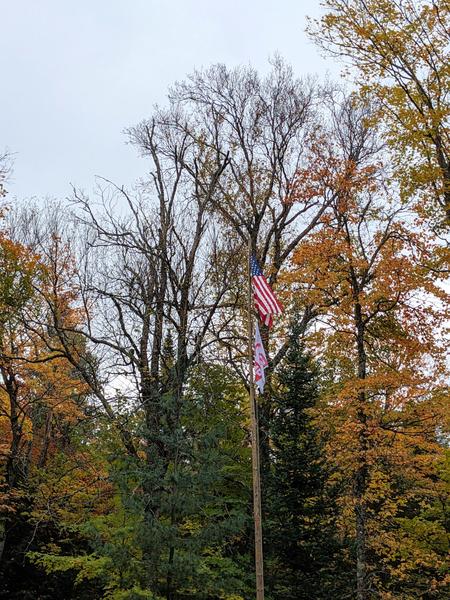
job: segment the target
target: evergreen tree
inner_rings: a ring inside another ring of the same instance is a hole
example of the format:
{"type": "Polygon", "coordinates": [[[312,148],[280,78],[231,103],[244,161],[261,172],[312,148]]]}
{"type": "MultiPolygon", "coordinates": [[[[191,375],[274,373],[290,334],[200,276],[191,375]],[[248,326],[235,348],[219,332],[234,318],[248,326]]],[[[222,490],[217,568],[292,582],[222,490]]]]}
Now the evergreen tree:
{"type": "Polygon", "coordinates": [[[324,599],[346,597],[348,593],[349,567],[345,565],[346,550],[336,536],[335,522],[337,511],[334,497],[338,490],[328,484],[331,473],[323,451],[323,442],[314,421],[313,413],[319,397],[319,381],[317,367],[305,352],[295,333],[294,326],[290,348],[278,373],[278,388],[274,393],[275,410],[270,421],[271,449],[271,466],[264,485],[265,508],[266,584],[271,599],[276,600],[324,599]]]}
{"type": "MultiPolygon", "coordinates": [[[[97,515],[94,510],[79,529],[89,542],[89,551],[69,555],[61,548],[32,553],[32,562],[45,570],[47,576],[62,573],[74,573],[81,594],[90,584],[102,590],[99,596],[108,600],[217,600],[225,598],[239,600],[251,597],[253,582],[250,556],[244,532],[249,528],[251,483],[250,450],[246,443],[247,432],[245,426],[247,396],[241,383],[234,378],[225,367],[203,364],[192,370],[177,420],[173,414],[177,408],[169,391],[164,396],[164,403],[160,408],[164,415],[159,436],[172,453],[169,468],[164,471],[156,460],[152,468],[135,457],[125,458],[120,453],[120,440],[113,436],[110,428],[97,432],[97,451],[110,458],[108,483],[111,488],[106,504],[97,515]],[[151,501],[152,512],[147,508],[151,501]]],[[[171,368],[171,341],[168,336],[165,343],[165,368],[168,373],[171,368]]],[[[136,440],[142,428],[142,413],[134,415],[136,440]]],[[[128,425],[132,431],[133,425],[131,417],[128,425]]],[[[165,372],[160,377],[164,384],[165,372]]]]}

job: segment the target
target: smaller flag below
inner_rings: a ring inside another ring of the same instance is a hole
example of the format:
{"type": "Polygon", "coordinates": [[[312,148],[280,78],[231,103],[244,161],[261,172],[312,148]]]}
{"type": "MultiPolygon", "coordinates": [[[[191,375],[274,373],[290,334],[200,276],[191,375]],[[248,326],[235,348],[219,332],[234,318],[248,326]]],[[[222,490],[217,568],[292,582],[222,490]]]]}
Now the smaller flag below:
{"type": "Polygon", "coordinates": [[[270,328],[273,322],[272,317],[273,314],[281,314],[283,309],[282,306],[275,296],[262,271],[257,261],[256,257],[252,255],[250,263],[251,276],[254,294],[255,305],[259,313],[262,322],[270,328]]]}
{"type": "Polygon", "coordinates": [[[265,380],[265,369],[268,365],[268,363],[264,348],[259,329],[257,322],[255,325],[254,351],[254,355],[253,359],[254,363],[254,380],[255,384],[258,388],[260,393],[262,394],[264,390],[265,380]]]}

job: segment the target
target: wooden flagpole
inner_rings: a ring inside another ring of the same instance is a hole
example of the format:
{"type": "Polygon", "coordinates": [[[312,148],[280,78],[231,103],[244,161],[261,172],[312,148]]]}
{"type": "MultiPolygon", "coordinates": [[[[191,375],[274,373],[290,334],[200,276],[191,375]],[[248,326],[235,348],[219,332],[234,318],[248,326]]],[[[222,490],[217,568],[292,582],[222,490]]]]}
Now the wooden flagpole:
{"type": "Polygon", "coordinates": [[[263,546],[262,530],[261,492],[260,469],[258,416],[254,382],[254,348],[253,313],[254,315],[252,288],[251,261],[252,249],[251,240],[249,237],[248,246],[248,348],[249,370],[249,392],[251,415],[252,468],[253,480],[253,505],[255,536],[255,560],[256,582],[256,600],[264,600],[263,546]]]}

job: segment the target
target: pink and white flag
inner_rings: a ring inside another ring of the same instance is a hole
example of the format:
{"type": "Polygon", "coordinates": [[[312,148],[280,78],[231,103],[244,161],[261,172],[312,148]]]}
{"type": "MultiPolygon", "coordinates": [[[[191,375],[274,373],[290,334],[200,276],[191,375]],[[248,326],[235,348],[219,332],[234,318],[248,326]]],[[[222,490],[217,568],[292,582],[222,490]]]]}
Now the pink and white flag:
{"type": "Polygon", "coordinates": [[[254,380],[255,384],[258,388],[260,393],[262,394],[264,390],[265,378],[265,369],[268,365],[268,363],[263,344],[260,333],[259,328],[257,323],[255,323],[254,353],[254,380]]]}

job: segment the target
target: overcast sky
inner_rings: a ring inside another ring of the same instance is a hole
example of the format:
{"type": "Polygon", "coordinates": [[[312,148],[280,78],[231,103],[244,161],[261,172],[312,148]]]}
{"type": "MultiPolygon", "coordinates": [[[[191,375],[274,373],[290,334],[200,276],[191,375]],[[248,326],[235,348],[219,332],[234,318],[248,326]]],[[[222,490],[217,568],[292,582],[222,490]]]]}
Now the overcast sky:
{"type": "Polygon", "coordinates": [[[96,174],[128,186],[145,171],[145,165],[132,147],[126,145],[123,129],[149,116],[155,103],[164,104],[168,87],[197,68],[219,62],[232,66],[249,63],[262,71],[267,70],[267,58],[278,53],[291,63],[297,74],[317,73],[322,76],[328,71],[337,76],[338,66],[323,60],[304,32],[307,17],[320,15],[319,0],[228,0],[224,2],[212,0],[0,0],[0,68],[1,80],[0,109],[0,152],[6,148],[15,154],[13,179],[8,185],[9,199],[36,196],[67,197],[72,183],[88,191],[93,187],[96,174]]]}

